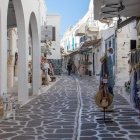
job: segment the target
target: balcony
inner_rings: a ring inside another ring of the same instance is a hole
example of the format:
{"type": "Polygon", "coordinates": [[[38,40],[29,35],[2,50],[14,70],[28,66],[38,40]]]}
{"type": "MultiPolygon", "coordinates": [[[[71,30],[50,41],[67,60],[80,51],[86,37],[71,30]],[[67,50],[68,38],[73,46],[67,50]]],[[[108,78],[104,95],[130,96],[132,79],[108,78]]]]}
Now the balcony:
{"type": "Polygon", "coordinates": [[[94,18],[89,18],[86,24],[85,28],[86,34],[87,34],[91,35],[89,34],[96,35],[99,33],[99,29],[98,22],[93,19],[94,18]]]}
{"type": "Polygon", "coordinates": [[[84,22],[83,24],[79,26],[79,27],[75,32],[75,36],[81,36],[85,35],[85,28],[86,24],[84,22]]]}
{"type": "Polygon", "coordinates": [[[84,42],[79,51],[81,53],[88,52],[92,52],[93,45],[94,47],[98,47],[100,45],[101,41],[101,39],[97,39],[95,40],[89,40],[85,42],[84,42]]]}

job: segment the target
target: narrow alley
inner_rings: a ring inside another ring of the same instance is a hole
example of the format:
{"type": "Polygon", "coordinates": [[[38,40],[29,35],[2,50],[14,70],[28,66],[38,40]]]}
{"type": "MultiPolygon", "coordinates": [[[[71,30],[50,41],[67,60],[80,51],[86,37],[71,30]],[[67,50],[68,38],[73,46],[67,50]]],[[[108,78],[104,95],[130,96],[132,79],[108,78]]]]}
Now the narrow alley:
{"type": "Polygon", "coordinates": [[[69,76],[63,75],[49,90],[43,93],[21,108],[16,114],[15,120],[11,119],[7,120],[0,120],[0,139],[3,140],[136,140],[140,139],[140,130],[139,115],[128,103],[121,95],[117,93],[117,89],[114,94],[115,95],[112,107],[113,107],[112,112],[106,112],[106,118],[110,117],[112,121],[107,121],[105,124],[102,120],[98,120],[98,118],[103,117],[103,113],[96,105],[93,98],[96,93],[98,89],[98,85],[95,79],[89,77],[83,76],[85,77],[69,76]]]}

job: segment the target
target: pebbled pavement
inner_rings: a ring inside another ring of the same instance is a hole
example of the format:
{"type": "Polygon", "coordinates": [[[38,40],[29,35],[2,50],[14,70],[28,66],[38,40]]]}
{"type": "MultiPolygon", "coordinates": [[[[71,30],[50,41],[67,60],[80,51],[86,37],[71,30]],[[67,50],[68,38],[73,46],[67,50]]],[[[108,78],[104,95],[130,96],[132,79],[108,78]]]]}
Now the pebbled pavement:
{"type": "Polygon", "coordinates": [[[98,85],[95,79],[91,77],[83,77],[69,76],[63,75],[61,79],[46,92],[40,95],[36,98],[21,108],[16,114],[16,119],[2,120],[0,122],[0,140],[140,140],[140,130],[139,115],[119,93],[118,95],[119,90],[116,89],[114,92],[115,96],[114,99],[112,112],[106,112],[106,118],[111,118],[111,121],[106,122],[97,119],[103,117],[103,112],[96,105],[93,98],[96,93],[98,89],[98,85]]]}

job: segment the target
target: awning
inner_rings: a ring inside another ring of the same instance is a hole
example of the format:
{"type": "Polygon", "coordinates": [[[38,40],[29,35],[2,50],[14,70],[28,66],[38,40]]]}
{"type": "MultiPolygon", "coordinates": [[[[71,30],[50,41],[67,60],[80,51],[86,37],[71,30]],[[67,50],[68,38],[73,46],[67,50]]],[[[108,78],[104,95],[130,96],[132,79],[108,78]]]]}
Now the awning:
{"type": "Polygon", "coordinates": [[[94,0],[94,16],[95,20],[98,20],[106,18],[118,17],[118,14],[119,14],[121,15],[119,16],[130,17],[134,16],[139,17],[140,15],[140,0],[121,0],[122,3],[120,3],[120,0],[94,0]],[[119,13],[118,13],[118,9],[119,9],[119,13]]]}
{"type": "Polygon", "coordinates": [[[85,41],[82,45],[81,47],[87,47],[92,46],[98,44],[101,40],[102,39],[97,39],[95,40],[85,41]]]}
{"type": "Polygon", "coordinates": [[[76,49],[72,51],[68,51],[67,54],[67,55],[71,55],[76,54],[79,52],[79,48],[76,49]]]}
{"type": "Polygon", "coordinates": [[[83,54],[84,52],[88,53],[92,53],[92,48],[82,48],[82,50],[81,48],[79,52],[83,54]]]}
{"type": "Polygon", "coordinates": [[[93,45],[97,45],[97,47],[99,42],[100,44],[101,40],[102,39],[95,39],[97,40],[93,40],[84,42],[80,49],[80,52],[91,52],[93,45]]]}

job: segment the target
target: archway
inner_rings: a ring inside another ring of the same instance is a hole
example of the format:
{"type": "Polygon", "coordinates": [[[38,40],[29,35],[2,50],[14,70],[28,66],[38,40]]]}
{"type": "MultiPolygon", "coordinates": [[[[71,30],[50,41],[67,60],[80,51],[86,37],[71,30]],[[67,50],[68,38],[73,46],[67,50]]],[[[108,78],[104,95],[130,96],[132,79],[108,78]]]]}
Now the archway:
{"type": "Polygon", "coordinates": [[[30,17],[29,26],[29,32],[31,40],[32,48],[31,47],[32,52],[31,50],[32,58],[31,56],[32,60],[31,63],[32,67],[31,65],[32,71],[31,69],[32,75],[31,73],[32,77],[32,90],[29,91],[32,91],[33,94],[38,94],[39,91],[38,91],[40,87],[40,57],[41,52],[39,40],[38,27],[37,20],[36,16],[34,12],[32,12],[30,17]]]}
{"type": "MultiPolygon", "coordinates": [[[[19,101],[24,102],[28,100],[28,86],[27,63],[27,47],[28,45],[26,32],[25,27],[25,22],[23,9],[21,0],[9,0],[8,8],[7,13],[7,33],[10,29],[10,34],[12,34],[12,36],[11,41],[15,41],[15,43],[12,47],[12,49],[10,45],[9,47],[8,50],[9,48],[8,54],[9,52],[9,59],[12,66],[11,71],[10,71],[12,74],[11,78],[13,78],[13,74],[15,76],[17,76],[18,82],[17,94],[18,98],[19,101]],[[13,39],[13,29],[15,33],[16,32],[15,36],[17,37],[17,41],[14,37],[13,39]],[[14,72],[13,70],[14,67],[14,72]]],[[[10,83],[12,87],[14,85],[10,83]]],[[[13,81],[12,79],[11,81],[13,81]]]]}

